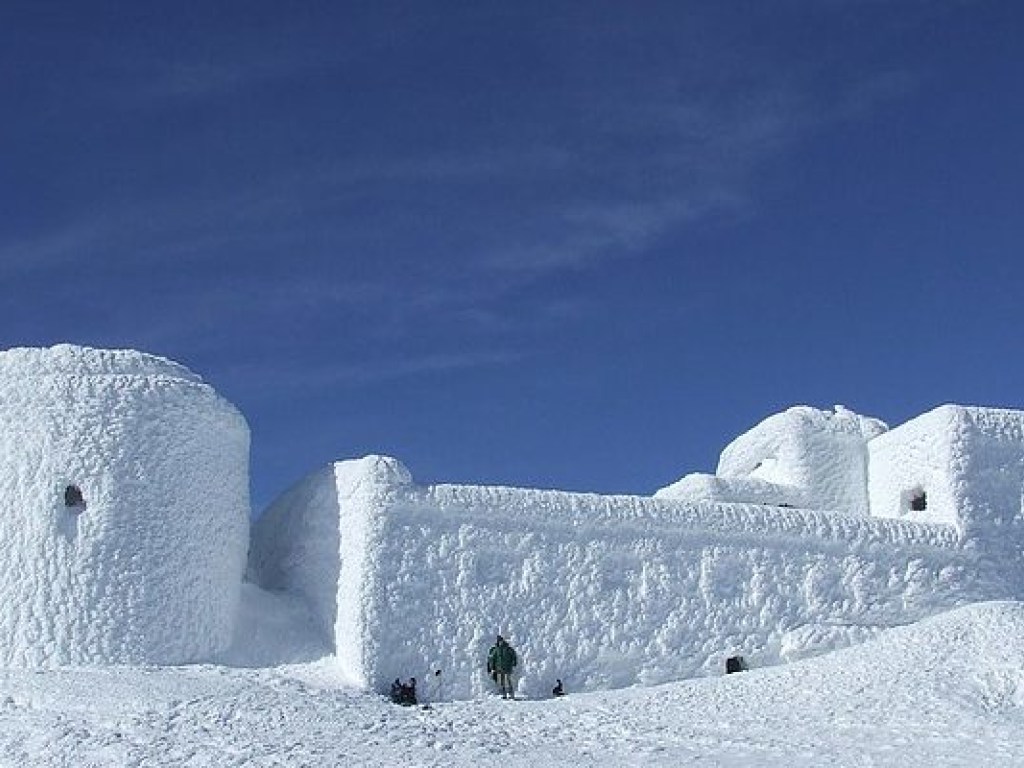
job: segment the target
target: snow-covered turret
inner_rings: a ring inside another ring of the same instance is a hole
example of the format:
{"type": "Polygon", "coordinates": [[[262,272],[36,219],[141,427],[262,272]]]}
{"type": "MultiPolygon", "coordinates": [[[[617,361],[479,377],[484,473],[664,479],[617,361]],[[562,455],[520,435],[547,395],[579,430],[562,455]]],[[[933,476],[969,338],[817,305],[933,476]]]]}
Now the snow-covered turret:
{"type": "Polygon", "coordinates": [[[656,493],[659,498],[695,501],[742,502],[804,507],[860,515],[868,515],[867,469],[869,440],[886,431],[886,425],[877,419],[861,416],[841,406],[830,412],[806,406],[797,406],[769,417],[733,441],[723,450],[715,475],[692,474],[656,493]]]}
{"type": "Polygon", "coordinates": [[[1003,526],[1020,517],[1022,490],[1024,486],[1024,412],[1002,409],[944,405],[906,422],[870,443],[870,498],[873,515],[893,517],[923,522],[937,522],[957,525],[966,535],[977,535],[993,525],[1003,526]]]}
{"type": "Polygon", "coordinates": [[[207,659],[229,643],[235,619],[248,539],[248,426],[237,410],[188,369],[165,359],[133,351],[114,351],[62,345],[47,349],[14,349],[0,353],[0,665],[25,666],[71,663],[174,663],[207,659]]]}
{"type": "Polygon", "coordinates": [[[1024,593],[1024,412],[1006,409],[949,405],[940,406],[871,441],[869,490],[872,515],[923,522],[954,525],[973,550],[981,555],[980,562],[996,572],[991,579],[1007,586],[1005,596],[1019,600],[1024,593]]]}

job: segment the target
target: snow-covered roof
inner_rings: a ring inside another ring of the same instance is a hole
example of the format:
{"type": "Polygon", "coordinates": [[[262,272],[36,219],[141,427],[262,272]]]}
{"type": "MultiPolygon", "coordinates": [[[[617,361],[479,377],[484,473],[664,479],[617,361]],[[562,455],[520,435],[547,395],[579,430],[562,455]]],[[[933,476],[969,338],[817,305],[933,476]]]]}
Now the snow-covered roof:
{"type": "Polygon", "coordinates": [[[47,348],[16,348],[0,351],[0,376],[6,380],[6,385],[10,387],[12,379],[23,380],[39,376],[120,375],[138,377],[163,377],[174,378],[198,383],[203,380],[184,366],[165,358],[134,350],[123,349],[119,350],[101,349],[68,344],[60,344],[47,348]]]}

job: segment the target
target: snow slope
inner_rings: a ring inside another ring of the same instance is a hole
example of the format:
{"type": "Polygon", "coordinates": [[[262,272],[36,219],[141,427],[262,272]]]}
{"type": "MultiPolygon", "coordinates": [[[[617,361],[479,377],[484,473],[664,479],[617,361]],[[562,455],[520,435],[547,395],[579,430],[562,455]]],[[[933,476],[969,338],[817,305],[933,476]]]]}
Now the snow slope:
{"type": "Polygon", "coordinates": [[[1018,766],[1024,754],[1024,604],[990,603],[970,606],[887,632],[863,645],[785,666],[643,688],[570,695],[564,698],[514,702],[487,697],[473,701],[435,702],[429,710],[395,707],[377,696],[337,687],[338,670],[329,662],[254,670],[206,666],[170,668],[132,667],[0,671],[0,766],[287,766],[362,765],[459,766],[638,765],[781,766],[971,766],[1018,766]]]}

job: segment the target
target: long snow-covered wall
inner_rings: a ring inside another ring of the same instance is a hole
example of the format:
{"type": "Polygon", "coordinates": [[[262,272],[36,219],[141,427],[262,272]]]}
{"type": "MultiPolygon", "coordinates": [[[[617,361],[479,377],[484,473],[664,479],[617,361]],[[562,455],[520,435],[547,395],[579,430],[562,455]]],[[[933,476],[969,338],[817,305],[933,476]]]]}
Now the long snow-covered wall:
{"type": "Polygon", "coordinates": [[[1006,595],[1006,585],[978,579],[976,563],[953,527],[745,504],[696,504],[666,500],[471,486],[417,486],[394,459],[372,457],[338,464],[300,484],[300,494],[322,502],[303,506],[301,526],[316,529],[340,551],[340,571],[327,547],[282,560],[291,504],[274,505],[261,520],[253,552],[256,578],[276,573],[276,586],[316,585],[319,574],[336,573],[334,603],[316,588],[305,595],[326,628],[333,622],[335,647],[343,668],[355,683],[383,691],[392,679],[441,669],[445,696],[471,697],[490,689],[482,661],[496,633],[503,633],[521,651],[521,689],[528,695],[546,695],[557,676],[576,690],[650,683],[720,670],[726,656],[737,652],[765,663],[861,637],[876,628],[908,622],[951,605],[1006,595]]]}
{"type": "Polygon", "coordinates": [[[173,663],[207,659],[229,643],[236,614],[248,540],[248,427],[239,412],[187,369],[162,358],[131,351],[110,351],[63,345],[47,349],[14,349],[0,353],[0,665],[30,666],[64,663],[173,663]]]}

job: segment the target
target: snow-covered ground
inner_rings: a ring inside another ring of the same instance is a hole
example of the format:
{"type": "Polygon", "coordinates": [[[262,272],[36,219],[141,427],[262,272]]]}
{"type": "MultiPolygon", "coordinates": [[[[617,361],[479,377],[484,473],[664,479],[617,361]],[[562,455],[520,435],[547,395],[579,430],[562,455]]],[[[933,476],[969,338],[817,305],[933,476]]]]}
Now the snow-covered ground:
{"type": "Polygon", "coordinates": [[[429,709],[396,707],[378,696],[341,687],[330,660],[256,670],[222,666],[77,668],[0,671],[0,766],[95,766],[578,765],[863,766],[1008,766],[1024,764],[1024,604],[1007,602],[972,605],[909,626],[893,629],[862,645],[788,665],[648,687],[511,702],[492,697],[460,702],[434,701],[429,709]]]}

